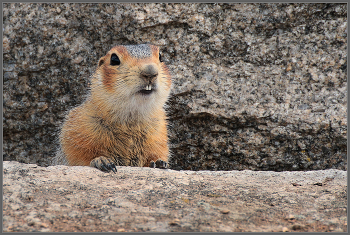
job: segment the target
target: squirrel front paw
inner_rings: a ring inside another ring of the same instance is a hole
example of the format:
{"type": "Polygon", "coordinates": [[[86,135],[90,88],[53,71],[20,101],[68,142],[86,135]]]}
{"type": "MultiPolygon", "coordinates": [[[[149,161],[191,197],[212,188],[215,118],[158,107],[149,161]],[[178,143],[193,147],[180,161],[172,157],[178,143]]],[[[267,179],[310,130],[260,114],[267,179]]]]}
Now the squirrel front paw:
{"type": "Polygon", "coordinates": [[[94,159],[90,162],[90,166],[93,167],[94,167],[102,171],[107,172],[113,171],[115,174],[117,171],[114,161],[113,160],[113,159],[102,156],[101,156],[94,159]]]}
{"type": "Polygon", "coordinates": [[[167,162],[160,159],[159,158],[156,162],[152,161],[150,162],[150,166],[151,168],[155,168],[166,169],[167,167],[167,162]]]}

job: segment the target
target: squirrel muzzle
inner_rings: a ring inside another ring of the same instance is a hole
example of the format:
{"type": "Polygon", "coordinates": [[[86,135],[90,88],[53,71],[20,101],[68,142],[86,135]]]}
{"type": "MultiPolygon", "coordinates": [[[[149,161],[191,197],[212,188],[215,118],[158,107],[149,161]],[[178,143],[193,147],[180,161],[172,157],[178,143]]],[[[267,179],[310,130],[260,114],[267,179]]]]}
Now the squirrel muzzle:
{"type": "Polygon", "coordinates": [[[156,79],[158,75],[158,69],[156,65],[154,64],[146,64],[141,67],[141,71],[140,74],[141,78],[147,82],[148,84],[152,84],[156,79]]]}

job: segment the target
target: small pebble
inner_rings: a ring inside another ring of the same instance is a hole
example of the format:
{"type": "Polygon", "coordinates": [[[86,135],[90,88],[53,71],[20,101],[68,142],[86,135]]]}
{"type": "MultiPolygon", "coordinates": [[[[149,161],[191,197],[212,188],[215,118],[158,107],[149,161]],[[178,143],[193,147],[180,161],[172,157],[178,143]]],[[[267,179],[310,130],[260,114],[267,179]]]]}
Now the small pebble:
{"type": "Polygon", "coordinates": [[[49,227],[48,224],[44,223],[41,223],[40,225],[41,227],[45,227],[45,228],[49,227]]]}
{"type": "Polygon", "coordinates": [[[292,226],[292,230],[298,230],[302,228],[303,226],[299,224],[295,224],[292,226]]]}
{"type": "Polygon", "coordinates": [[[226,209],[224,209],[220,211],[222,214],[228,214],[230,211],[226,209]]]}
{"type": "Polygon", "coordinates": [[[35,222],[33,221],[29,221],[27,224],[30,226],[34,226],[35,224],[35,222]]]}
{"type": "Polygon", "coordinates": [[[125,229],[124,228],[120,228],[116,231],[119,232],[125,232],[125,229]]]}
{"type": "Polygon", "coordinates": [[[289,229],[287,227],[283,227],[282,230],[282,232],[289,232],[289,229]]]}
{"type": "Polygon", "coordinates": [[[175,226],[173,225],[178,225],[180,221],[179,219],[174,219],[173,221],[169,222],[169,225],[175,226]]]}

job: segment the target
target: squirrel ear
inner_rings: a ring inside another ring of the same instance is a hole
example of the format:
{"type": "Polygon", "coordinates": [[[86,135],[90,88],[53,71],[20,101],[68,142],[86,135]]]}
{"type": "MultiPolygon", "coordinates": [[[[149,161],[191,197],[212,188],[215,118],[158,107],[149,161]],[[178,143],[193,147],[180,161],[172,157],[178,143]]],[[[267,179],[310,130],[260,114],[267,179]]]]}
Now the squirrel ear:
{"type": "Polygon", "coordinates": [[[105,61],[104,62],[104,58],[101,58],[99,61],[98,66],[99,66],[103,65],[105,61]]]}

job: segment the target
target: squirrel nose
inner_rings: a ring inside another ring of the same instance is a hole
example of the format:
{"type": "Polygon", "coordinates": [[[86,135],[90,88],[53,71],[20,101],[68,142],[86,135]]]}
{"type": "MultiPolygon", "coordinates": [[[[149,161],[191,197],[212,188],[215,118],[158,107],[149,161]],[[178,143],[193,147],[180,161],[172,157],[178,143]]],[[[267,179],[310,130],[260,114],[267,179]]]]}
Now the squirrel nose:
{"type": "Polygon", "coordinates": [[[144,65],[142,69],[140,75],[141,73],[141,77],[147,81],[152,82],[155,80],[158,75],[158,68],[154,65],[144,65]]]}

